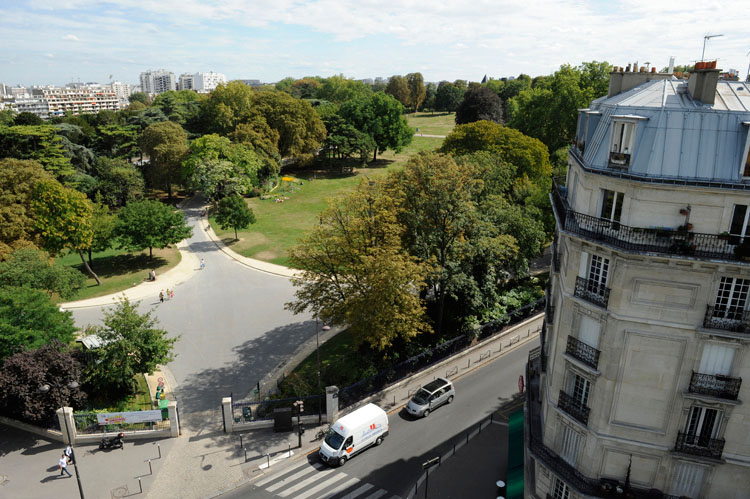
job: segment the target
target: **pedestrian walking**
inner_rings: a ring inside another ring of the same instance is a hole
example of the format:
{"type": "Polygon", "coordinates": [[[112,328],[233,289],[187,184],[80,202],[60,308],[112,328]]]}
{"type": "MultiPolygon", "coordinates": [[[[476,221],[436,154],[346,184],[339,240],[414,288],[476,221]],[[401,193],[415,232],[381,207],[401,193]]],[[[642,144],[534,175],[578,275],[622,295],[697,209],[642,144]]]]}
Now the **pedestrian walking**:
{"type": "Polygon", "coordinates": [[[71,464],[75,464],[74,459],[74,455],[72,447],[69,443],[65,449],[64,453],[67,459],[71,464]]]}
{"type": "Polygon", "coordinates": [[[164,290],[161,290],[159,296],[161,304],[162,303],[164,302],[164,290]]]}
{"type": "Polygon", "coordinates": [[[152,270],[150,275],[151,279],[151,281],[155,281],[156,279],[156,274],[155,270],[152,270]]]}
{"type": "Polygon", "coordinates": [[[174,299],[174,290],[172,290],[171,293],[171,299],[174,299]]]}
{"type": "Polygon", "coordinates": [[[68,462],[65,454],[63,453],[59,461],[59,466],[61,471],[60,476],[64,475],[63,474],[63,473],[67,473],[68,477],[72,476],[68,469],[67,470],[68,462]]]}
{"type": "Polygon", "coordinates": [[[205,267],[205,261],[202,257],[200,263],[200,268],[202,271],[205,267]]]}
{"type": "Polygon", "coordinates": [[[166,294],[166,299],[169,300],[171,295],[170,289],[168,288],[167,287],[166,294]]]}

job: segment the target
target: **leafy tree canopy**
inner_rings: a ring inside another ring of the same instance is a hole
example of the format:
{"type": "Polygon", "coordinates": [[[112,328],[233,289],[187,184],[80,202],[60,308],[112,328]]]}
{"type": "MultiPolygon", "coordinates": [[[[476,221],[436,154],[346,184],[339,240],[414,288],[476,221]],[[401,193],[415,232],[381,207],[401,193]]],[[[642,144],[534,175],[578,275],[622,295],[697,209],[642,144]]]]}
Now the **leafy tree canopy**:
{"type": "Polygon", "coordinates": [[[380,92],[369,97],[361,98],[345,102],[340,109],[340,115],[349,123],[362,132],[370,136],[377,146],[374,150],[373,160],[377,159],[377,152],[392,149],[397,152],[410,143],[412,139],[414,131],[408,124],[403,114],[404,108],[396,99],[389,95],[380,92]]]}
{"type": "Polygon", "coordinates": [[[484,150],[497,155],[500,160],[510,163],[517,168],[518,175],[527,175],[533,182],[543,178],[549,178],[551,170],[547,148],[538,140],[527,136],[517,130],[487,121],[478,121],[469,124],[459,125],[446,137],[440,150],[442,152],[458,156],[484,150]]]}
{"type": "Polygon", "coordinates": [[[325,100],[336,104],[340,104],[347,101],[372,95],[373,92],[371,88],[360,81],[346,78],[342,75],[335,75],[323,80],[322,84],[317,92],[317,98],[325,100]]]}
{"type": "Polygon", "coordinates": [[[182,166],[182,175],[193,189],[200,190],[211,200],[215,201],[233,193],[244,194],[250,192],[253,186],[259,186],[259,171],[264,168],[263,162],[251,148],[241,143],[232,143],[228,138],[213,134],[209,134],[194,140],[190,143],[188,155],[182,166]],[[221,167],[221,171],[212,171],[212,165],[221,167]],[[231,189],[227,183],[233,184],[231,189]],[[222,164],[228,162],[230,165],[222,164]]]}
{"type": "Polygon", "coordinates": [[[14,120],[14,124],[19,126],[30,125],[41,125],[45,123],[40,117],[33,113],[27,112],[21,112],[15,116],[14,120]]]}
{"type": "Polygon", "coordinates": [[[7,260],[0,262],[0,287],[24,287],[44,291],[51,295],[56,292],[62,299],[68,299],[74,296],[78,289],[82,287],[85,281],[85,276],[73,268],[62,266],[56,266],[47,253],[31,248],[24,248],[12,252],[7,260]]]}
{"type": "Polygon", "coordinates": [[[0,360],[28,348],[38,348],[56,339],[65,344],[72,343],[76,329],[71,312],[61,312],[44,291],[28,288],[2,287],[0,291],[0,360]]]}
{"type": "Polygon", "coordinates": [[[145,184],[143,176],[136,166],[122,159],[112,159],[100,156],[95,164],[94,173],[98,181],[96,185],[96,192],[100,197],[101,201],[111,207],[121,206],[132,200],[139,200],[143,198],[145,191],[145,184]]]}
{"type": "Polygon", "coordinates": [[[488,88],[480,87],[471,88],[466,91],[461,102],[457,108],[455,120],[458,125],[483,120],[491,121],[497,123],[503,123],[503,114],[502,101],[496,93],[488,88]]]}
{"type": "Polygon", "coordinates": [[[389,80],[384,93],[391,95],[405,107],[409,106],[410,102],[410,89],[406,78],[400,75],[394,75],[389,80]]]}
{"type": "Polygon", "coordinates": [[[135,92],[131,93],[128,99],[131,104],[136,103],[140,103],[146,106],[150,105],[151,101],[149,97],[146,93],[142,92],[135,92]]]}
{"type": "Polygon", "coordinates": [[[150,158],[148,166],[144,169],[144,175],[149,183],[154,186],[165,187],[171,200],[172,194],[172,185],[181,182],[181,165],[188,152],[187,135],[183,128],[177,123],[167,121],[152,124],[145,129],[141,135],[139,142],[141,148],[150,158]]]}
{"type": "Polygon", "coordinates": [[[55,175],[58,179],[62,179],[74,173],[70,160],[66,155],[63,145],[63,140],[53,125],[40,125],[36,126],[13,126],[0,128],[0,150],[5,157],[20,159],[33,159],[42,164],[45,169],[55,175]]]}
{"type": "Polygon", "coordinates": [[[185,219],[183,214],[162,203],[152,200],[128,202],[118,213],[115,224],[114,233],[120,245],[130,251],[140,251],[148,248],[151,259],[153,247],[164,248],[170,244],[174,244],[192,235],[192,228],[186,225],[185,219]]]}
{"type": "Polygon", "coordinates": [[[85,375],[87,382],[104,393],[131,393],[135,391],[136,386],[135,375],[143,373],[152,373],[160,365],[164,365],[174,360],[173,347],[178,338],[169,338],[167,330],[157,328],[157,319],[153,317],[151,311],[140,315],[135,304],[131,303],[124,297],[113,310],[104,312],[103,326],[89,326],[87,333],[99,335],[103,344],[93,352],[97,360],[88,364],[85,375]]]}
{"type": "Polygon", "coordinates": [[[218,204],[218,210],[216,216],[216,221],[222,229],[226,230],[232,228],[235,232],[235,240],[238,239],[238,230],[248,228],[250,224],[255,223],[256,220],[253,212],[242,197],[236,194],[232,194],[220,200],[218,204]]]}
{"type": "Polygon", "coordinates": [[[419,110],[419,107],[425,99],[426,94],[426,90],[423,77],[421,73],[417,72],[418,73],[411,73],[406,76],[406,81],[409,91],[409,105],[415,112],[419,110]]]}

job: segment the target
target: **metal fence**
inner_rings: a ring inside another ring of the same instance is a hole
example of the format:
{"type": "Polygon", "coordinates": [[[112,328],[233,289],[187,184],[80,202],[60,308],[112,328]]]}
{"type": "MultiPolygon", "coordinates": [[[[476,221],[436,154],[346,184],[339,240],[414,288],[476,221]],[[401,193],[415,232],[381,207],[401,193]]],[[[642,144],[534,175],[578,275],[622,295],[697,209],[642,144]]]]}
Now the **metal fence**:
{"type": "Polygon", "coordinates": [[[338,394],[339,410],[342,410],[383,389],[468,348],[472,343],[475,337],[480,341],[498,334],[506,328],[519,323],[543,309],[545,302],[545,297],[519,308],[494,321],[483,325],[477,335],[465,334],[445,342],[380,372],[369,378],[365,379],[341,389],[338,394]]]}
{"type": "Polygon", "coordinates": [[[79,413],[74,413],[73,417],[77,434],[93,434],[105,432],[128,431],[136,431],[153,430],[170,429],[170,424],[168,414],[166,409],[162,409],[162,421],[156,422],[127,423],[119,424],[99,425],[96,412],[79,413]]]}
{"type": "Polygon", "coordinates": [[[292,408],[295,416],[298,414],[294,408],[294,403],[299,400],[303,401],[304,410],[302,415],[316,415],[320,416],[325,413],[325,398],[322,394],[302,397],[256,401],[232,401],[232,413],[235,423],[268,420],[273,420],[274,416],[274,410],[280,408],[292,408]]]}

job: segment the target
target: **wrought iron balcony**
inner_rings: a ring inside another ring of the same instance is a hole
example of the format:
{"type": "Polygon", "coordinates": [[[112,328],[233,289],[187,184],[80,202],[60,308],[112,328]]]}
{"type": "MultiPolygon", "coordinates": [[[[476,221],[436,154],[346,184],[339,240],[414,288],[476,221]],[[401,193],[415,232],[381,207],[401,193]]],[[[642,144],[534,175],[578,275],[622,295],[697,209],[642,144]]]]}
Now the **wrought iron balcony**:
{"type": "Polygon", "coordinates": [[[725,440],[708,438],[696,435],[692,435],[679,432],[677,438],[674,451],[714,459],[720,459],[724,448],[725,440]]]}
{"type": "Polygon", "coordinates": [[[609,159],[609,167],[616,168],[627,168],[630,163],[631,155],[626,153],[610,152],[609,159]]]}
{"type": "Polygon", "coordinates": [[[559,396],[558,403],[558,407],[565,412],[583,424],[587,425],[590,409],[572,396],[561,390],[559,396]]]}
{"type": "Polygon", "coordinates": [[[708,329],[716,329],[740,333],[750,333],[750,312],[745,310],[708,305],[704,319],[703,326],[708,329]]]}
{"type": "Polygon", "coordinates": [[[692,393],[730,400],[737,400],[742,380],[741,378],[719,375],[714,375],[699,373],[694,371],[691,380],[688,392],[692,393]]]}
{"type": "Polygon", "coordinates": [[[750,238],[742,239],[738,236],[699,233],[662,227],[653,227],[649,228],[633,227],[609,220],[595,217],[570,210],[565,197],[567,192],[564,187],[559,187],[555,184],[552,194],[552,204],[561,230],[626,251],[651,253],[733,261],[748,261],[750,257],[750,238]]]}
{"type": "Polygon", "coordinates": [[[559,273],[561,269],[560,263],[560,259],[559,250],[557,246],[557,244],[553,244],[552,249],[552,266],[553,272],[559,273]]]}
{"type": "Polygon", "coordinates": [[[586,364],[594,369],[597,369],[599,359],[600,351],[594,348],[572,336],[568,336],[567,340],[566,353],[586,364]]]}
{"type": "Polygon", "coordinates": [[[574,295],[596,305],[607,309],[608,304],[610,289],[599,282],[577,276],[575,286],[574,295]]]}

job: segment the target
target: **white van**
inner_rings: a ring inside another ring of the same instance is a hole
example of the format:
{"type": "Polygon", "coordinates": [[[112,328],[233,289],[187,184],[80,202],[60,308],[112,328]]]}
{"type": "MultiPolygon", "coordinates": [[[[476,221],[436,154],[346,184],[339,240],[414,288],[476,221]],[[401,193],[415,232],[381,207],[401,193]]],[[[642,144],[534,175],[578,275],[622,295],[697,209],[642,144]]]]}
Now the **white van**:
{"type": "Polygon", "coordinates": [[[319,453],[321,460],[329,464],[343,466],[347,460],[372,445],[380,445],[389,432],[389,424],[386,412],[374,404],[368,404],[341,418],[331,426],[320,448],[319,453]]]}

